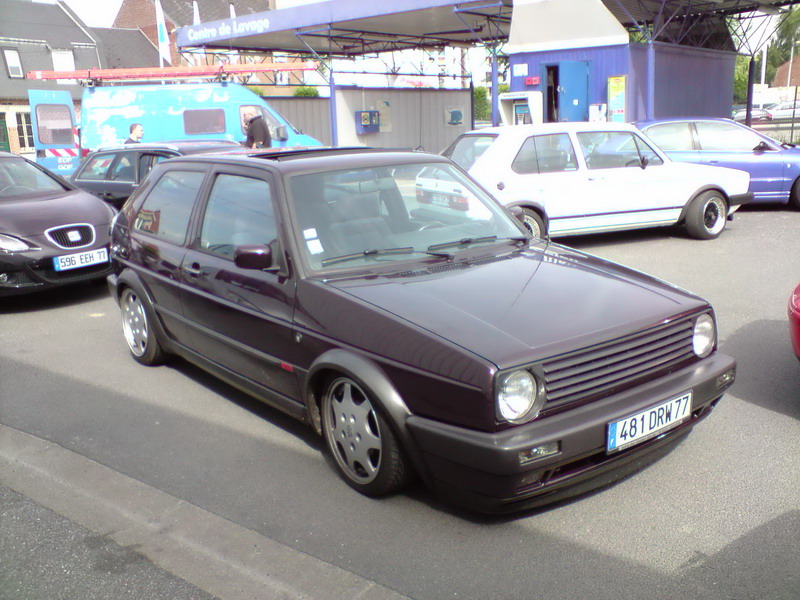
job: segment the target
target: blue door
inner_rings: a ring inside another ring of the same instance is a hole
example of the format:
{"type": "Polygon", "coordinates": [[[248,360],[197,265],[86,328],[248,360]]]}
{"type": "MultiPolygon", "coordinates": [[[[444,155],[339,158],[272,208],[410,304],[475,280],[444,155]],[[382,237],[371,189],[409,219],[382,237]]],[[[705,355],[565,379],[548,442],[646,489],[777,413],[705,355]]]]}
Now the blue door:
{"type": "Polygon", "coordinates": [[[588,121],[588,108],[589,64],[585,61],[564,61],[559,63],[558,80],[558,121],[588,121]]]}
{"type": "Polygon", "coordinates": [[[74,107],[71,95],[68,91],[29,90],[28,94],[30,106],[37,163],[62,176],[68,176],[76,169],[80,161],[80,151],[78,144],[74,107]]]}

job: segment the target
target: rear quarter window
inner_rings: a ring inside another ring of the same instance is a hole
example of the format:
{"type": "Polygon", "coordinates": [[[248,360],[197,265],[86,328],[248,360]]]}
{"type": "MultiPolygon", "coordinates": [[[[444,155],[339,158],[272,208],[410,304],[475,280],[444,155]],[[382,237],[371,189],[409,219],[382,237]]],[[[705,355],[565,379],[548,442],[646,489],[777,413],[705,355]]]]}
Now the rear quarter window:
{"type": "Polygon", "coordinates": [[[182,245],[185,240],[192,211],[197,195],[205,177],[205,172],[173,170],[165,172],[152,188],[139,209],[133,221],[133,229],[177,245],[182,245]]]}

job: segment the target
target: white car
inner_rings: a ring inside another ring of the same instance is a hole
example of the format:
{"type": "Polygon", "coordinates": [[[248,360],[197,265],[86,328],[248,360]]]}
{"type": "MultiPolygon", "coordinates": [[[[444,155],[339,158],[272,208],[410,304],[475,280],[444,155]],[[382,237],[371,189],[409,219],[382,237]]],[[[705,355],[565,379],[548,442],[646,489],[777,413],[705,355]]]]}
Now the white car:
{"type": "Polygon", "coordinates": [[[505,205],[523,209],[526,225],[534,235],[566,236],[679,224],[685,224],[690,236],[700,239],[713,239],[721,233],[730,214],[753,197],[748,191],[749,173],[735,169],[674,162],[632,125],[606,122],[568,122],[486,128],[463,134],[443,153],[464,169],[505,205]]]}

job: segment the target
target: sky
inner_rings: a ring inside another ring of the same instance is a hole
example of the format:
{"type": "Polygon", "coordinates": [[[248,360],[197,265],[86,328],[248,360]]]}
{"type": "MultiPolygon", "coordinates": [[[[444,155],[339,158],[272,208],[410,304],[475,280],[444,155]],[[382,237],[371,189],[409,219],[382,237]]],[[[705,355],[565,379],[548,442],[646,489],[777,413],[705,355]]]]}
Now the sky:
{"type": "MultiPolygon", "coordinates": [[[[80,18],[85,24],[91,27],[111,27],[123,0],[65,0],[65,2],[80,18]]],[[[54,0],[50,3],[56,3],[54,0]]]]}

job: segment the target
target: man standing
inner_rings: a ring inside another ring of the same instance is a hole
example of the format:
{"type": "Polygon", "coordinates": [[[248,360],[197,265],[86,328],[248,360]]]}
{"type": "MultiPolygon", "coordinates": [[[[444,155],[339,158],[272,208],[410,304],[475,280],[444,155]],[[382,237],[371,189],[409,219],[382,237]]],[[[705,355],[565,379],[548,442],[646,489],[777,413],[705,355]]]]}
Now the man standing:
{"type": "Polygon", "coordinates": [[[255,108],[249,107],[245,114],[245,118],[247,125],[247,136],[245,144],[246,148],[266,148],[271,146],[271,138],[268,127],[261,114],[257,113],[255,108]]]}
{"type": "Polygon", "coordinates": [[[133,123],[130,127],[130,134],[128,139],[126,139],[125,144],[136,143],[140,143],[141,139],[143,136],[143,126],[139,123],[133,123]]]}

